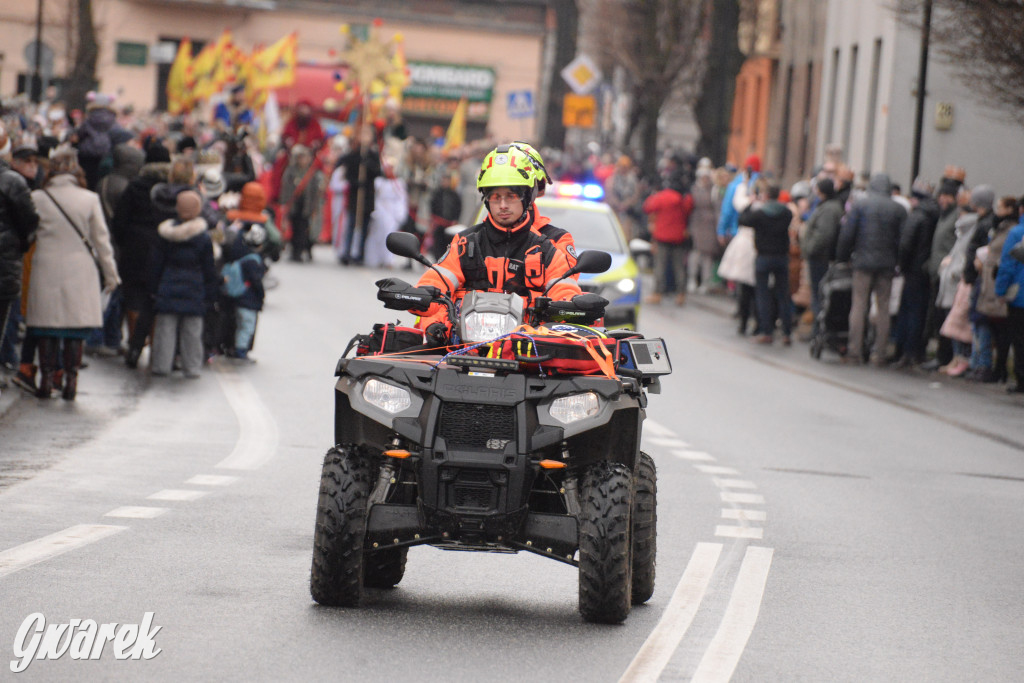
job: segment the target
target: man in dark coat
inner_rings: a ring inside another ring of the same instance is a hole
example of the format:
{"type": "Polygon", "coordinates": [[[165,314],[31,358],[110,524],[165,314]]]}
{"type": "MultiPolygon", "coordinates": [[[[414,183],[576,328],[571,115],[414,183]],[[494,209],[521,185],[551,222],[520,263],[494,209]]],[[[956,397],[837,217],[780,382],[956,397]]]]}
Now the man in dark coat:
{"type": "Polygon", "coordinates": [[[345,236],[343,254],[339,259],[344,266],[353,261],[360,265],[363,260],[365,245],[375,201],[374,180],[381,175],[380,153],[374,142],[374,132],[372,126],[364,126],[362,133],[350,152],[340,158],[337,165],[344,168],[345,177],[348,183],[347,212],[348,225],[345,236]],[[360,234],[358,250],[353,253],[353,238],[357,229],[360,234]]]}
{"type": "Polygon", "coordinates": [[[145,162],[138,176],[128,183],[116,206],[110,228],[113,240],[117,247],[118,270],[122,280],[122,303],[128,323],[130,339],[124,360],[129,367],[136,367],[146,337],[153,321],[152,302],[148,292],[149,270],[153,251],[159,239],[157,228],[160,222],[175,214],[157,211],[152,195],[154,188],[169,179],[170,157],[168,150],[158,142],[151,142],[146,151],[145,162]],[[135,328],[141,325],[139,334],[135,334],[135,328]]]}
{"type": "Polygon", "coordinates": [[[893,276],[898,262],[900,235],[907,216],[906,211],[891,198],[891,181],[886,173],[878,173],[871,178],[866,195],[855,203],[845,217],[837,246],[837,262],[851,262],[853,271],[852,302],[849,320],[849,343],[844,362],[858,364],[862,361],[863,344],[871,294],[875,296],[878,311],[875,336],[877,347],[873,350],[872,362],[877,365],[885,364],[890,325],[889,304],[893,276]]]}
{"type": "Polygon", "coordinates": [[[789,283],[789,254],[790,244],[789,229],[793,216],[791,211],[779,201],[780,190],[777,185],[770,185],[758,193],[762,202],[758,207],[753,204],[739,215],[739,224],[753,228],[756,252],[755,269],[755,296],[760,334],[754,341],[763,344],[772,344],[776,315],[781,323],[784,345],[791,345],[792,311],[789,283]]]}
{"type": "MultiPolygon", "coordinates": [[[[7,161],[0,159],[0,348],[2,345],[9,315],[14,306],[18,304],[22,277],[22,258],[29,247],[39,222],[28,184],[23,176],[11,168],[7,161]]],[[[6,143],[7,133],[0,124],[0,136],[6,143]]]]}
{"type": "Polygon", "coordinates": [[[919,180],[913,184],[911,196],[911,210],[901,236],[899,248],[899,266],[904,282],[894,334],[895,340],[895,353],[891,361],[901,366],[924,362],[925,344],[924,327],[928,311],[930,283],[926,265],[931,253],[933,235],[941,213],[937,200],[932,196],[931,187],[919,180]]]}
{"type": "Polygon", "coordinates": [[[834,260],[840,227],[845,208],[841,200],[837,195],[832,178],[823,178],[818,182],[815,190],[819,201],[806,223],[801,246],[801,250],[808,265],[811,293],[811,304],[817,326],[817,317],[822,307],[820,295],[820,284],[826,273],[830,264],[834,260]]]}

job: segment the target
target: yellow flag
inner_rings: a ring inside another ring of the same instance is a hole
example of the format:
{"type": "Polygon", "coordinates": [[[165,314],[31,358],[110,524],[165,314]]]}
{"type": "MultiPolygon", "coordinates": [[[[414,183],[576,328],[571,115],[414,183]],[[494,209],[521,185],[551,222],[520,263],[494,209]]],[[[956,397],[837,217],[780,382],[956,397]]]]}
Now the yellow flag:
{"type": "Polygon", "coordinates": [[[187,80],[188,71],[192,59],[191,52],[191,41],[186,37],[179,44],[177,53],[169,72],[166,90],[168,102],[168,111],[172,114],[178,114],[191,108],[191,100],[187,80]]]}
{"type": "Polygon", "coordinates": [[[443,152],[448,152],[455,148],[465,144],[466,132],[466,119],[468,104],[468,99],[464,96],[460,100],[453,115],[446,133],[443,152]]]}
{"type": "Polygon", "coordinates": [[[295,78],[295,70],[297,62],[297,34],[293,33],[282,38],[266,48],[255,53],[252,58],[252,65],[262,88],[273,89],[293,85],[295,78]]]}
{"type": "Polygon", "coordinates": [[[209,44],[198,54],[192,62],[189,78],[192,90],[192,97],[196,100],[205,100],[218,93],[223,84],[217,82],[217,72],[221,61],[227,52],[231,43],[231,36],[230,31],[224,31],[215,43],[209,44]]]}

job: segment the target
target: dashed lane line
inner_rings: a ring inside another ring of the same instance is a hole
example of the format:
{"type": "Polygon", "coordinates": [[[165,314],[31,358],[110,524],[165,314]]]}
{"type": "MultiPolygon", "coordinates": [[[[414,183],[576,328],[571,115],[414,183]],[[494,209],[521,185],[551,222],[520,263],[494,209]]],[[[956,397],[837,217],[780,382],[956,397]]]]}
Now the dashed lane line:
{"type": "Polygon", "coordinates": [[[128,529],[126,526],[81,524],[0,552],[0,578],[32,565],[95,542],[128,529]]]}
{"type": "Polygon", "coordinates": [[[711,465],[694,464],[693,467],[703,474],[718,475],[739,475],[740,473],[737,469],[730,467],[711,465]]]}
{"type": "Polygon", "coordinates": [[[723,479],[724,478],[713,477],[713,483],[720,488],[739,489],[756,489],[757,487],[754,482],[747,480],[729,478],[723,479]]]}
{"type": "Polygon", "coordinates": [[[702,451],[686,450],[683,449],[679,450],[673,450],[672,453],[675,457],[690,461],[704,461],[709,462],[716,461],[714,457],[707,453],[702,451]]]}
{"type": "Polygon", "coordinates": [[[226,486],[231,484],[238,480],[238,477],[227,475],[215,475],[201,474],[193,477],[185,481],[185,484],[204,486],[226,486]]]}
{"type": "MultiPolygon", "coordinates": [[[[239,422],[240,436],[231,454],[216,466],[222,468],[252,470],[259,468],[275,453],[279,437],[275,419],[247,380],[230,372],[219,370],[216,374],[223,391],[239,422]]],[[[1,577],[128,529],[127,526],[81,524],[0,552],[0,573],[1,577]]],[[[147,506],[122,506],[105,513],[104,517],[127,519],[153,519],[167,512],[167,508],[147,506]]],[[[206,495],[208,491],[188,489],[164,489],[148,496],[148,500],[177,501],[192,501],[206,495]]],[[[200,486],[227,486],[238,480],[236,476],[201,474],[192,477],[185,483],[200,486]]]]}
{"type": "Polygon", "coordinates": [[[153,500],[174,501],[193,501],[207,494],[208,491],[176,489],[164,489],[148,496],[147,499],[153,500]]]}
{"type": "Polygon", "coordinates": [[[723,546],[717,543],[698,543],[685,570],[661,619],[644,643],[621,678],[619,683],[635,683],[656,681],[670,660],[693,620],[705,595],[718,562],[723,546]]]}
{"type": "Polygon", "coordinates": [[[766,521],[767,512],[763,510],[755,510],[740,508],[723,508],[721,516],[725,519],[752,521],[766,521]]]}
{"type": "Polygon", "coordinates": [[[645,419],[643,425],[644,431],[649,435],[675,438],[674,432],[670,429],[651,419],[645,419]]]}
{"type": "Polygon", "coordinates": [[[749,639],[757,620],[774,551],[770,548],[752,546],[747,548],[734,589],[719,628],[702,658],[692,679],[692,683],[723,683],[730,680],[749,639]]]}
{"type": "Polygon", "coordinates": [[[720,491],[720,497],[721,501],[726,503],[749,504],[755,505],[760,504],[764,504],[765,501],[763,496],[759,494],[745,493],[740,493],[729,491],[720,491]]]}
{"type": "Polygon", "coordinates": [[[123,506],[114,509],[104,515],[106,517],[111,517],[133,519],[153,519],[167,512],[168,508],[153,507],[145,506],[123,506]]]}

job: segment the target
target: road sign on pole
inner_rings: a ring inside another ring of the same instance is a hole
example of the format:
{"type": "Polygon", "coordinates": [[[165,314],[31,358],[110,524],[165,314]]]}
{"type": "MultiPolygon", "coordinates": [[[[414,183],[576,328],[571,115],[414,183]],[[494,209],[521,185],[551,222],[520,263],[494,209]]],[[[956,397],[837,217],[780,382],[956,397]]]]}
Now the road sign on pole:
{"type": "Polygon", "coordinates": [[[576,95],[568,92],[563,99],[563,125],[567,127],[594,128],[596,119],[596,98],[592,95],[576,95]]]}
{"type": "Polygon", "coordinates": [[[507,98],[507,113],[509,117],[513,119],[522,118],[529,118],[535,115],[534,101],[532,91],[526,90],[509,92],[507,98]]]}
{"type": "Polygon", "coordinates": [[[599,84],[602,78],[602,72],[589,56],[581,53],[567,65],[561,72],[563,78],[577,95],[587,95],[599,84]]]}

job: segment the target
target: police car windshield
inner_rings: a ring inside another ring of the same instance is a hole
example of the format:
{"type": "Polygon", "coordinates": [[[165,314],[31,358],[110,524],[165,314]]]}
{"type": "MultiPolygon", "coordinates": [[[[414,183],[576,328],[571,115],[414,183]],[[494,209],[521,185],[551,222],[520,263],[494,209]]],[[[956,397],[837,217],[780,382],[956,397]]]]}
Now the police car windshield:
{"type": "Polygon", "coordinates": [[[549,217],[551,224],[568,231],[572,234],[577,251],[592,249],[606,251],[612,253],[626,253],[627,249],[611,216],[605,211],[574,208],[575,207],[559,206],[545,203],[540,208],[540,214],[549,217]]]}

